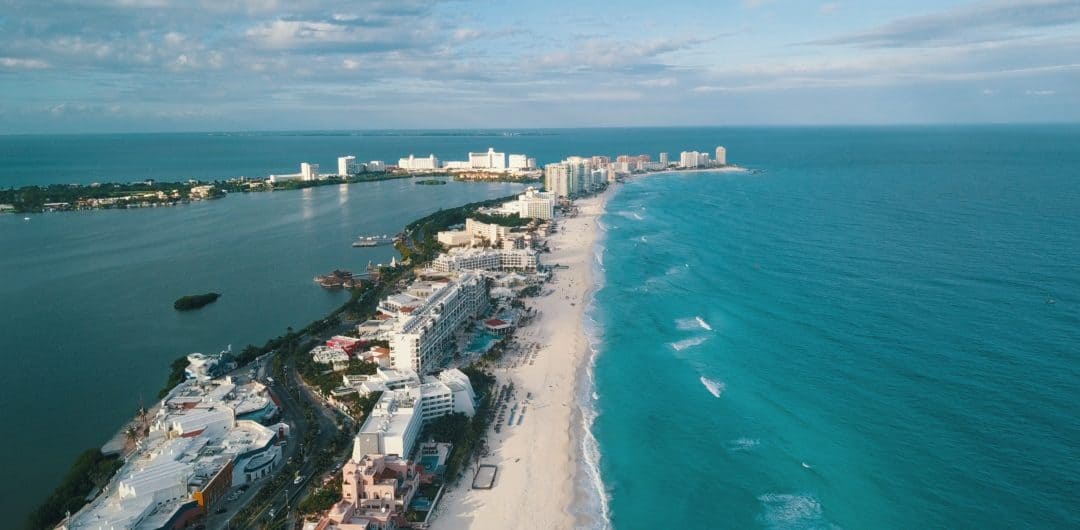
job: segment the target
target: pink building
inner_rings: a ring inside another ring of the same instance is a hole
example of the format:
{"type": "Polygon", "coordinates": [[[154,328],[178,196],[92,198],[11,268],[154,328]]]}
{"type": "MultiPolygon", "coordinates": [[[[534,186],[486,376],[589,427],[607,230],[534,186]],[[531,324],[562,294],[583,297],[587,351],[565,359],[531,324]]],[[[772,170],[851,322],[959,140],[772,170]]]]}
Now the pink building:
{"type": "Polygon", "coordinates": [[[320,529],[355,530],[373,528],[383,530],[396,528],[403,522],[404,514],[417,491],[420,484],[421,470],[419,466],[401,458],[376,454],[361,454],[357,441],[352,457],[343,467],[342,500],[334,505],[316,527],[320,529]]]}

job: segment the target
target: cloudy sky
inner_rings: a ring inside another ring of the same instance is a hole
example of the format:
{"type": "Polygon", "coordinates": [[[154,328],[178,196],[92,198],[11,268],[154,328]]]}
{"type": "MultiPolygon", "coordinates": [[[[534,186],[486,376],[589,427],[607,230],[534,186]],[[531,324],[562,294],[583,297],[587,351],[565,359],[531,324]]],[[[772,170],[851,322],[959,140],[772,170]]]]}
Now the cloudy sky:
{"type": "Polygon", "coordinates": [[[436,1],[200,0],[0,0],[0,133],[125,131],[527,127],[659,125],[1031,122],[1080,121],[1080,0],[949,1],[807,0],[436,1]]]}

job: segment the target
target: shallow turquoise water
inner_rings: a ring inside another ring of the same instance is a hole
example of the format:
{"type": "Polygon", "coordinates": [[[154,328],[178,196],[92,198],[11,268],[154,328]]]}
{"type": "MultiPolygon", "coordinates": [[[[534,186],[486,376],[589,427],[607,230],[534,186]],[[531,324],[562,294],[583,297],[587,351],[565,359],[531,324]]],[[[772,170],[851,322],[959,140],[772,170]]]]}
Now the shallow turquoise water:
{"type": "Polygon", "coordinates": [[[759,174],[688,174],[648,177],[625,184],[607,209],[604,288],[597,295],[595,313],[603,334],[595,370],[598,417],[593,428],[602,454],[601,468],[615,528],[1080,528],[1076,489],[1080,482],[1080,421],[1075,408],[1080,390],[1080,136],[1076,128],[926,129],[825,129],[799,134],[774,134],[768,141],[736,150],[744,164],[767,171],[759,174]]]}

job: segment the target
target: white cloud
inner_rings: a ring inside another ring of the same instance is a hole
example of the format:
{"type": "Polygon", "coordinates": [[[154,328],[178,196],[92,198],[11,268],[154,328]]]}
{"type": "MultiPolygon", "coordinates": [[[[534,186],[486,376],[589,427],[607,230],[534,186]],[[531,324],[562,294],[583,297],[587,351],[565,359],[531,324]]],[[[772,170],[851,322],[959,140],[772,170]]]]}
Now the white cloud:
{"type": "Polygon", "coordinates": [[[49,68],[50,66],[48,62],[36,59],[15,58],[9,57],[0,57],[0,68],[11,69],[28,69],[28,70],[49,68]]]}
{"type": "Polygon", "coordinates": [[[1038,97],[1044,97],[1056,95],[1056,91],[1052,90],[1026,90],[1024,95],[1038,97]]]}

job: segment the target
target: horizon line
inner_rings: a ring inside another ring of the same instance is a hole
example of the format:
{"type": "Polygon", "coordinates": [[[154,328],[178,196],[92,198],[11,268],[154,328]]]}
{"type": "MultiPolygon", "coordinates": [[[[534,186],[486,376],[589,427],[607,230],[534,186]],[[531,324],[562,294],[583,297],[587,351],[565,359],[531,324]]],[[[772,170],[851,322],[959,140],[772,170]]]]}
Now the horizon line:
{"type": "Polygon", "coordinates": [[[190,134],[298,134],[331,133],[328,135],[341,135],[345,133],[410,132],[465,132],[470,131],[485,132],[550,131],[628,129],[721,129],[844,128],[901,128],[924,127],[985,127],[1080,126],[1080,121],[1019,121],[1015,122],[906,122],[884,123],[814,123],[694,125],[608,125],[552,127],[442,127],[425,128],[405,127],[333,129],[208,129],[160,130],[44,132],[0,132],[0,137],[31,136],[77,136],[143,134],[148,135],[190,134]]]}

